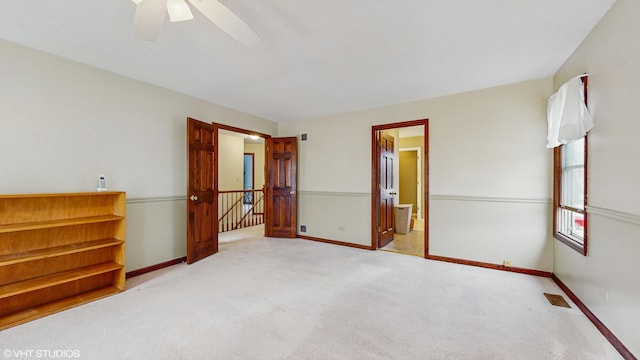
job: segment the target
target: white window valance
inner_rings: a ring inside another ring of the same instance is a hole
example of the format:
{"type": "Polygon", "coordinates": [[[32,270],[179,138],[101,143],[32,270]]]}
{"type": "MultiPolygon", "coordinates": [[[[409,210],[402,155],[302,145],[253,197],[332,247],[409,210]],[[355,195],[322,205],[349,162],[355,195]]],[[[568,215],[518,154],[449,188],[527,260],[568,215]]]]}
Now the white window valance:
{"type": "Polygon", "coordinates": [[[547,110],[548,130],[547,143],[546,148],[553,148],[584,137],[588,131],[594,127],[593,119],[584,101],[584,87],[581,78],[586,75],[581,75],[573,78],[561,86],[558,91],[549,98],[547,110]]]}

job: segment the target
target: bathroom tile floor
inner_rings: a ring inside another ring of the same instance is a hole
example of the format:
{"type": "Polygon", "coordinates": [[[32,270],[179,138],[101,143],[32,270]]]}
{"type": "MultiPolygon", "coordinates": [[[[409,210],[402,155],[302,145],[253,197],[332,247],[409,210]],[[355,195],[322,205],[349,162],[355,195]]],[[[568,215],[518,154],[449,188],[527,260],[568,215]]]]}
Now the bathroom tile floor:
{"type": "Polygon", "coordinates": [[[407,234],[402,234],[394,233],[394,240],[380,250],[394,252],[422,257],[424,257],[424,222],[414,218],[414,228],[407,234]]]}

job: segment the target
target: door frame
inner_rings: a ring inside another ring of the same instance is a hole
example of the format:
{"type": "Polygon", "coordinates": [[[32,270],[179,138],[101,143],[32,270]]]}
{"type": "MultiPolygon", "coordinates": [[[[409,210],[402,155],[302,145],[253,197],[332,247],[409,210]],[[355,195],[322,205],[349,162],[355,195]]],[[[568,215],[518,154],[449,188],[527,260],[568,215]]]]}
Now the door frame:
{"type": "Polygon", "coordinates": [[[426,259],[429,255],[429,180],[428,174],[429,172],[429,159],[428,155],[429,135],[428,119],[415,120],[393,123],[377,125],[372,126],[371,141],[371,166],[372,170],[371,177],[371,242],[370,249],[374,250],[378,249],[377,244],[378,231],[377,231],[380,213],[379,210],[380,195],[378,187],[380,183],[378,179],[380,164],[377,153],[377,133],[384,130],[395,129],[414,126],[424,125],[424,139],[423,146],[424,166],[422,170],[424,179],[424,190],[423,194],[424,204],[424,245],[425,251],[424,256],[426,259]]]}

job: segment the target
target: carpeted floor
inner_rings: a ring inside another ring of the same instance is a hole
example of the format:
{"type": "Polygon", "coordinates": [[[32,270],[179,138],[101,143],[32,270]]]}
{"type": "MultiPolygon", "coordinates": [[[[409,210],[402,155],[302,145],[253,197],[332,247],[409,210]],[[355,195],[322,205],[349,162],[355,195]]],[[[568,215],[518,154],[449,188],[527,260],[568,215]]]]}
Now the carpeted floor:
{"type": "Polygon", "coordinates": [[[620,359],[616,351],[576,307],[563,308],[550,305],[543,293],[563,293],[550,279],[433,261],[389,252],[362,250],[298,239],[270,239],[253,236],[249,238],[221,244],[220,253],[192,265],[181,264],[132,279],[123,293],[0,332],[0,348],[7,359],[22,350],[69,350],[80,359],[580,359],[620,359]]]}

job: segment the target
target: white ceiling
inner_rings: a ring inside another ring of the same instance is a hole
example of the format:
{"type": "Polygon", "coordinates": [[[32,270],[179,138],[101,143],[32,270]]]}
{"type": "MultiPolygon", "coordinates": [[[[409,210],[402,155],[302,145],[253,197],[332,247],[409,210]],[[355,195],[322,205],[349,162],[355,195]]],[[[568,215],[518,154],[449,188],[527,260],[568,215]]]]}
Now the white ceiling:
{"type": "Polygon", "coordinates": [[[194,9],[195,20],[172,24],[167,19],[156,42],[138,41],[133,35],[134,4],[129,0],[0,0],[0,38],[94,66],[275,121],[290,121],[404,102],[544,77],[553,74],[586,36],[615,0],[261,0],[220,0],[247,22],[262,39],[256,46],[249,48],[233,40],[194,9]]]}

